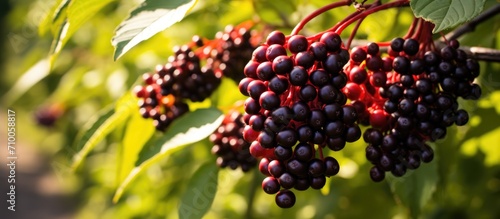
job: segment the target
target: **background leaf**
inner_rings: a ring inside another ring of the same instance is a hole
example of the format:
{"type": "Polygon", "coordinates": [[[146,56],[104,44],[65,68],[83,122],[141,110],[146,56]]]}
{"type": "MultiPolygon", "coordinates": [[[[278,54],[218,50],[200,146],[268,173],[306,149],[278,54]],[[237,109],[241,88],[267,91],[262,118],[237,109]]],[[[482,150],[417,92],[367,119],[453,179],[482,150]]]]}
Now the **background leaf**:
{"type": "Polygon", "coordinates": [[[174,120],[165,134],[159,139],[143,148],[136,163],[135,168],[129,173],[127,177],[121,184],[117,190],[113,199],[116,203],[122,195],[125,189],[139,174],[153,164],[158,162],[163,158],[172,153],[186,147],[190,144],[197,142],[207,137],[215,131],[220,125],[222,123],[223,117],[222,113],[218,110],[214,108],[204,108],[188,113],[175,120],[174,120]]]}
{"type": "Polygon", "coordinates": [[[139,7],[132,11],[129,17],[124,21],[120,25],[117,29],[115,35],[112,40],[112,43],[116,50],[115,49],[114,59],[116,60],[140,42],[148,39],[157,33],[167,28],[183,19],[186,14],[195,4],[198,0],[175,0],[165,1],[145,0],[139,7]]]}
{"type": "Polygon", "coordinates": [[[390,174],[386,177],[389,183],[392,191],[402,204],[409,208],[410,214],[413,218],[418,218],[418,217],[423,206],[431,199],[432,195],[436,189],[439,178],[437,164],[438,166],[438,158],[435,153],[433,161],[429,163],[422,163],[418,169],[414,170],[409,170],[404,177],[394,177],[390,174]]]}
{"type": "Polygon", "coordinates": [[[212,159],[210,162],[206,163],[199,168],[193,175],[190,180],[187,186],[187,191],[183,195],[178,209],[179,217],[181,219],[201,219],[210,208],[215,197],[217,191],[218,181],[218,167],[212,159]]]}
{"type": "Polygon", "coordinates": [[[138,113],[133,113],[130,120],[127,124],[124,136],[122,140],[122,146],[120,147],[117,174],[117,181],[121,182],[133,168],[135,163],[142,148],[155,132],[155,128],[152,124],[151,120],[145,119],[138,113]]]}
{"type": "Polygon", "coordinates": [[[48,59],[43,59],[38,62],[34,65],[21,76],[12,87],[4,96],[4,105],[10,105],[20,97],[28,90],[37,83],[44,78],[50,73],[50,67],[48,59]]]}
{"type": "Polygon", "coordinates": [[[99,142],[119,125],[126,121],[126,120],[135,108],[136,104],[135,105],[136,101],[130,93],[128,93],[118,101],[115,108],[106,108],[100,112],[98,118],[95,122],[93,120],[88,124],[91,124],[90,128],[83,132],[78,139],[76,148],[81,150],[73,157],[72,169],[74,170],[78,168],[88,154],[99,142]]]}
{"type": "Polygon", "coordinates": [[[472,19],[480,13],[483,9],[484,4],[486,0],[438,0],[440,1],[432,0],[410,0],[410,5],[416,17],[421,17],[436,24],[433,33],[439,32],[443,30],[457,25],[472,19]]]}
{"type": "Polygon", "coordinates": [[[65,10],[69,4],[70,0],[57,0],[51,8],[45,15],[41,20],[39,25],[38,30],[39,35],[43,35],[50,30],[55,35],[54,29],[61,17],[61,15],[64,15],[63,18],[66,18],[65,10]]]}
{"type": "MultiPolygon", "coordinates": [[[[51,63],[54,62],[56,57],[72,35],[87,21],[92,17],[100,10],[105,6],[116,0],[72,0],[67,7],[67,16],[65,21],[61,24],[59,29],[55,35],[51,50],[51,63]]],[[[61,2],[64,7],[68,1],[61,2]]],[[[54,16],[58,17],[61,15],[55,14],[54,16]]],[[[55,12],[59,13],[60,9],[55,12]]]]}

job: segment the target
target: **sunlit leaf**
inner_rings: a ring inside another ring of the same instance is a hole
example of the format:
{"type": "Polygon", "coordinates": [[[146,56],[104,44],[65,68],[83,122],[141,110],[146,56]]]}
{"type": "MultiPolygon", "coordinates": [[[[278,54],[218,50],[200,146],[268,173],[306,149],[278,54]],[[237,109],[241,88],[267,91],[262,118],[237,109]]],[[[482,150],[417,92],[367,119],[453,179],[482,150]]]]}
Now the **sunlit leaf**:
{"type": "Polygon", "coordinates": [[[210,208],[215,197],[217,191],[218,181],[218,168],[215,162],[211,161],[203,165],[194,173],[189,182],[187,186],[187,191],[183,195],[178,209],[179,217],[181,219],[201,219],[210,208]]]}
{"type": "Polygon", "coordinates": [[[410,0],[410,5],[416,17],[421,17],[425,19],[434,23],[435,25],[433,32],[438,32],[443,30],[457,25],[470,20],[479,14],[483,9],[484,4],[486,0],[438,0],[440,1],[432,0],[410,0]]]}
{"type": "Polygon", "coordinates": [[[127,186],[143,171],[153,164],[158,162],[172,153],[186,147],[190,144],[197,142],[207,137],[219,127],[223,120],[223,116],[221,112],[214,108],[207,108],[205,109],[199,109],[193,112],[188,113],[175,120],[167,131],[164,136],[143,148],[136,163],[135,167],[128,175],[125,180],[121,183],[114,196],[113,201],[116,202],[119,200],[127,186]]]}
{"type": "Polygon", "coordinates": [[[494,91],[488,96],[482,99],[478,103],[479,108],[472,112],[476,115],[481,115],[477,125],[476,124],[466,133],[461,150],[462,153],[469,156],[475,155],[479,150],[483,152],[485,156],[485,160],[484,161],[486,166],[491,166],[500,164],[500,149],[498,146],[498,142],[500,131],[498,124],[500,124],[500,118],[498,115],[500,112],[500,91],[494,91]]]}
{"type": "MultiPolygon", "coordinates": [[[[73,34],[87,21],[92,17],[100,10],[105,6],[116,0],[72,0],[67,7],[66,13],[67,17],[61,24],[55,34],[54,40],[51,49],[51,63],[53,63],[58,54],[73,34]]],[[[56,12],[55,17],[59,16],[58,15],[56,10],[56,12]]]]}
{"type": "Polygon", "coordinates": [[[120,147],[119,154],[117,180],[119,182],[121,182],[133,168],[135,163],[137,160],[139,153],[148,140],[154,133],[155,129],[153,125],[151,120],[145,119],[138,113],[134,113],[131,118],[127,124],[124,136],[122,140],[122,146],[120,147]]]}
{"type": "Polygon", "coordinates": [[[479,138],[479,147],[483,152],[486,156],[484,161],[486,166],[492,166],[500,164],[500,147],[498,147],[498,143],[500,134],[500,128],[496,128],[496,129],[484,135],[479,138]]]}
{"type": "Polygon", "coordinates": [[[28,70],[24,73],[22,75],[12,87],[4,96],[4,103],[7,105],[11,105],[15,101],[28,90],[37,83],[48,75],[50,71],[50,67],[48,59],[43,59],[38,62],[28,70]]]}
{"type": "Polygon", "coordinates": [[[78,138],[76,147],[79,151],[73,158],[72,169],[74,170],[78,168],[82,163],[88,154],[94,149],[97,144],[101,141],[112,131],[120,124],[123,124],[129,116],[136,108],[135,100],[132,95],[129,93],[124,96],[116,103],[116,107],[109,107],[102,110],[98,115],[97,119],[88,123],[89,128],[84,128],[78,138]]]}
{"type": "Polygon", "coordinates": [[[141,5],[131,12],[130,16],[124,21],[120,25],[117,29],[112,41],[113,46],[115,46],[115,50],[114,59],[116,60],[139,43],[150,38],[157,33],[167,28],[183,19],[186,14],[195,4],[198,0],[176,0],[164,1],[146,0],[141,5]]]}
{"type": "Polygon", "coordinates": [[[67,9],[71,1],[72,0],[59,0],[54,11],[53,15],[51,19],[52,23],[54,23],[58,20],[62,18],[63,18],[67,17],[66,13],[66,9],[67,9]]]}
{"type": "Polygon", "coordinates": [[[391,175],[386,177],[389,182],[392,191],[404,206],[408,207],[412,218],[417,218],[422,208],[432,197],[432,195],[436,189],[439,178],[437,164],[438,157],[435,154],[433,162],[427,163],[422,163],[418,169],[414,170],[409,170],[403,177],[394,177],[391,175]]]}
{"type": "Polygon", "coordinates": [[[70,0],[57,0],[51,8],[44,16],[41,20],[39,24],[38,31],[39,35],[43,35],[50,30],[53,30],[56,25],[61,18],[62,14],[64,18],[66,17],[65,10],[69,4],[70,0]]]}

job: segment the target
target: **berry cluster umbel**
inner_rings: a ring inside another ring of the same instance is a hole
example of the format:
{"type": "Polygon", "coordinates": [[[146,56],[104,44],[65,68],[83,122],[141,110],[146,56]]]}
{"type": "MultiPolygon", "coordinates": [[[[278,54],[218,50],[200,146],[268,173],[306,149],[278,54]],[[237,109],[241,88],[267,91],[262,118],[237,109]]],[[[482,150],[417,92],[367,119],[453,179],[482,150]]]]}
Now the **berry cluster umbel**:
{"type": "Polygon", "coordinates": [[[214,144],[211,151],[218,157],[216,161],[218,166],[222,168],[228,167],[234,170],[240,166],[243,172],[248,171],[257,164],[257,159],[250,155],[249,148],[250,144],[243,139],[243,130],[245,125],[241,113],[235,111],[227,114],[224,119],[221,125],[214,133],[210,135],[209,140],[214,144]]]}
{"type": "Polygon", "coordinates": [[[144,86],[139,85],[134,88],[135,93],[139,100],[140,113],[145,118],[153,118],[156,129],[161,131],[165,130],[174,119],[175,119],[190,110],[184,100],[188,99],[192,101],[202,101],[214,91],[220,83],[220,75],[216,75],[211,68],[201,67],[200,58],[187,46],[174,48],[174,55],[169,58],[167,64],[157,66],[153,74],[145,73],[143,76],[144,86]]]}
{"type": "Polygon", "coordinates": [[[360,123],[372,126],[363,133],[364,140],[368,143],[366,150],[366,157],[373,165],[370,171],[371,180],[378,182],[383,180],[386,172],[390,171],[394,176],[403,176],[408,169],[417,169],[422,162],[427,163],[433,159],[433,150],[426,142],[445,138],[447,127],[454,125],[461,126],[466,124],[469,118],[466,111],[458,108],[457,97],[476,100],[480,97],[481,88],[472,82],[479,74],[479,64],[474,60],[468,57],[464,51],[460,49],[458,41],[454,40],[450,41],[447,46],[438,51],[431,49],[425,44],[411,38],[395,38],[390,42],[388,56],[381,58],[378,44],[371,43],[363,47],[356,47],[351,50],[349,63],[346,67],[349,79],[344,91],[358,111],[360,123]]]}
{"type": "Polygon", "coordinates": [[[349,61],[349,54],[342,44],[340,36],[333,32],[326,32],[316,39],[309,39],[301,35],[286,37],[282,32],[274,31],[268,35],[266,43],[256,48],[244,71],[246,77],[239,82],[240,92],[248,97],[245,103],[245,120],[246,124],[244,138],[251,143],[250,152],[254,157],[262,158],[259,167],[262,173],[267,176],[262,183],[263,190],[269,194],[276,194],[276,204],[283,208],[293,207],[296,195],[289,189],[304,190],[309,188],[320,189],[325,185],[326,178],[338,174],[340,164],[332,157],[324,156],[322,149],[327,147],[335,151],[341,150],[347,142],[354,142],[360,138],[362,132],[356,122],[358,118],[355,107],[346,104],[347,97],[340,91],[348,81],[342,67],[349,61]]]}
{"type": "Polygon", "coordinates": [[[193,37],[191,43],[183,46],[174,48],[174,54],[168,58],[168,62],[164,65],[158,65],[153,73],[145,73],[142,77],[144,84],[134,87],[134,93],[139,99],[138,103],[141,115],[145,118],[149,118],[153,119],[153,123],[157,130],[164,131],[170,124],[176,118],[189,111],[189,107],[186,101],[201,102],[211,95],[217,88],[221,81],[221,76],[227,76],[234,79],[239,79],[243,77],[242,71],[245,63],[250,59],[251,53],[255,47],[250,42],[252,36],[247,24],[235,28],[231,26],[226,27],[224,32],[220,32],[216,34],[216,39],[212,40],[205,40],[197,36],[193,37]]]}

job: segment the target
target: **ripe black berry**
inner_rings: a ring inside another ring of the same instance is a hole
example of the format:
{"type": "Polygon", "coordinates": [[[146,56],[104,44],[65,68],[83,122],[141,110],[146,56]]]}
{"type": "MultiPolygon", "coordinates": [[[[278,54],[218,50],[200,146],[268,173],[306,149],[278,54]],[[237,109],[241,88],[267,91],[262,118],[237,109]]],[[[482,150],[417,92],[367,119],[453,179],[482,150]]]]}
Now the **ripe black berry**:
{"type": "Polygon", "coordinates": [[[295,203],[296,199],[295,195],[292,191],[288,190],[280,190],[276,195],[275,201],[278,206],[282,208],[288,208],[292,207],[295,203]]]}

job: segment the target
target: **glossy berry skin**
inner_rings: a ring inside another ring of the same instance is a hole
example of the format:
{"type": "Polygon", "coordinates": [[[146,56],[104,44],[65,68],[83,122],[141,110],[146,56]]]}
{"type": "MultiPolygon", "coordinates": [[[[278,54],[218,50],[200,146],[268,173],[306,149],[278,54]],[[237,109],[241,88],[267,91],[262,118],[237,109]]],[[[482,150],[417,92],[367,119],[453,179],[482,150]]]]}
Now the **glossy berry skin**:
{"type": "Polygon", "coordinates": [[[321,37],[319,42],[325,44],[326,49],[331,52],[335,52],[339,50],[341,46],[341,40],[340,36],[336,33],[330,32],[325,32],[321,37]]]}
{"type": "Polygon", "coordinates": [[[367,79],[368,75],[365,69],[356,67],[355,67],[351,70],[349,78],[352,82],[359,84],[360,84],[364,83],[367,79]]]}
{"type": "Polygon", "coordinates": [[[288,47],[290,51],[291,52],[295,54],[300,53],[298,52],[306,51],[308,47],[308,43],[307,38],[301,35],[293,35],[288,41],[288,47]]]}
{"type": "Polygon", "coordinates": [[[288,190],[280,190],[276,195],[275,201],[278,206],[282,208],[291,208],[295,204],[296,200],[295,194],[292,191],[288,190]]]}
{"type": "Polygon", "coordinates": [[[382,170],[374,166],[370,170],[370,178],[375,182],[381,182],[385,177],[385,172],[382,170]]]}
{"type": "Polygon", "coordinates": [[[285,74],[290,72],[293,68],[293,60],[289,57],[285,55],[283,55],[276,57],[272,62],[272,71],[277,74],[280,75],[285,75],[285,74]]]}
{"type": "Polygon", "coordinates": [[[328,177],[336,175],[339,172],[340,168],[338,161],[335,158],[331,157],[327,157],[324,159],[325,169],[325,176],[329,176],[328,177]]]}
{"type": "Polygon", "coordinates": [[[266,177],[262,182],[262,189],[268,194],[275,194],[279,192],[280,188],[280,184],[279,184],[277,179],[273,177],[266,177]]]}
{"type": "Polygon", "coordinates": [[[278,31],[273,31],[267,36],[266,43],[269,45],[277,44],[280,45],[284,45],[285,43],[285,36],[282,32],[278,31]]]}
{"type": "Polygon", "coordinates": [[[394,38],[391,42],[390,46],[393,51],[399,52],[403,51],[404,45],[404,41],[405,43],[404,39],[400,38],[394,38]]]}
{"type": "Polygon", "coordinates": [[[417,40],[409,38],[405,40],[403,46],[403,50],[407,55],[412,56],[417,54],[419,50],[419,45],[420,45],[417,40]]]}
{"type": "Polygon", "coordinates": [[[367,55],[366,51],[358,47],[354,47],[351,51],[350,55],[350,59],[355,62],[358,63],[359,63],[365,60],[367,56],[367,55]]]}

